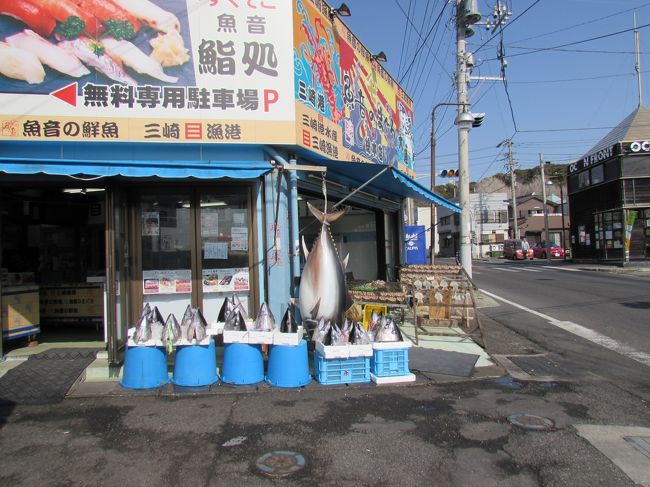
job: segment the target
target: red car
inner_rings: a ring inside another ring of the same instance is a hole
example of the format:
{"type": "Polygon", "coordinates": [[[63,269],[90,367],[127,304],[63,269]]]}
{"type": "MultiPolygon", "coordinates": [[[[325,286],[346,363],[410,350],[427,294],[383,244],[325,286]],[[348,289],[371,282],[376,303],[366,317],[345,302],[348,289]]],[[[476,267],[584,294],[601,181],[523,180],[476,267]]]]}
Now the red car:
{"type": "Polygon", "coordinates": [[[550,255],[551,258],[558,258],[563,259],[565,254],[564,250],[559,244],[551,243],[549,247],[543,242],[541,242],[532,247],[534,257],[537,258],[546,259],[550,255]]]}
{"type": "Polygon", "coordinates": [[[533,254],[532,249],[529,248],[528,243],[520,239],[510,239],[504,241],[504,256],[506,259],[519,260],[533,259],[533,254]]]}

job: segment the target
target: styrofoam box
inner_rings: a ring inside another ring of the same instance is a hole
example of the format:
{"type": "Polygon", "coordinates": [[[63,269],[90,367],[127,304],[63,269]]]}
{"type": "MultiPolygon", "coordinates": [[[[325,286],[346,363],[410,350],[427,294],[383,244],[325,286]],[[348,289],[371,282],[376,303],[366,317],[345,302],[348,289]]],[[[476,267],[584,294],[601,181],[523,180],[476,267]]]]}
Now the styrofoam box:
{"type": "Polygon", "coordinates": [[[151,339],[145,342],[140,343],[136,343],[132,338],[129,338],[127,342],[127,346],[130,347],[144,347],[142,346],[151,347],[160,347],[164,346],[162,340],[151,339]]]}
{"type": "Polygon", "coordinates": [[[379,377],[370,372],[370,379],[378,385],[411,382],[415,382],[416,378],[415,374],[411,373],[407,374],[408,375],[397,376],[379,377]]]}
{"type": "Polygon", "coordinates": [[[324,345],[320,342],[316,342],[316,349],[321,356],[326,359],[339,358],[362,357],[371,357],[373,354],[373,349],[371,344],[365,345],[349,345],[351,344],[337,346],[327,345],[329,346],[324,345]]]}
{"type": "Polygon", "coordinates": [[[273,344],[274,335],[274,331],[260,331],[252,330],[248,332],[249,334],[249,339],[248,344],[273,344]]]}
{"type": "Polygon", "coordinates": [[[224,343],[249,343],[249,331],[223,330],[223,339],[224,343]]]}
{"type": "Polygon", "coordinates": [[[299,345],[304,335],[303,328],[299,327],[297,333],[282,333],[278,331],[273,331],[273,345],[284,345],[295,346],[299,345]]]}
{"type": "MultiPolygon", "coordinates": [[[[223,333],[224,331],[225,322],[213,321],[206,330],[209,335],[217,335],[223,333]]],[[[253,326],[254,320],[250,319],[245,320],[246,327],[250,330],[253,326]]]]}
{"type": "Polygon", "coordinates": [[[405,341],[389,342],[373,342],[371,347],[375,350],[383,350],[400,349],[411,348],[413,344],[410,340],[403,340],[405,341]]]}
{"type": "Polygon", "coordinates": [[[175,347],[176,346],[201,345],[208,345],[210,344],[211,336],[207,335],[203,340],[199,341],[198,342],[195,338],[191,340],[186,340],[188,339],[183,338],[174,342],[175,347]]]}

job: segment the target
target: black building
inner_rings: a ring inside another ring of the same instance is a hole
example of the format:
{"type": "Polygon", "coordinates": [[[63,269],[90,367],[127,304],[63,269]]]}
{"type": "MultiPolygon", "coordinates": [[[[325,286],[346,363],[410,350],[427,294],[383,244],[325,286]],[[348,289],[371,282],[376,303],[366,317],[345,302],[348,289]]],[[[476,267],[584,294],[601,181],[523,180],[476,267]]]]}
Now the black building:
{"type": "Polygon", "coordinates": [[[589,151],[582,159],[571,164],[568,171],[568,187],[571,222],[571,244],[575,260],[609,262],[613,263],[650,262],[650,108],[639,106],[589,151]]]}

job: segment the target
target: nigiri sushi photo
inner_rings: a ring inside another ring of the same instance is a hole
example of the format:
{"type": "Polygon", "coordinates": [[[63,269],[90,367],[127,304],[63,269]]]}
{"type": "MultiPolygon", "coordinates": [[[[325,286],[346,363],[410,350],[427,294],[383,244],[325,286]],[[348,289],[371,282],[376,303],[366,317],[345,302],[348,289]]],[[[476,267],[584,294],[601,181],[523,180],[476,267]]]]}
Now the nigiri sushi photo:
{"type": "Polygon", "coordinates": [[[52,43],[40,36],[32,30],[27,29],[23,31],[6,38],[6,43],[14,47],[28,51],[36,56],[42,64],[46,65],[55,70],[73,77],[80,77],[91,73],[71,51],[62,48],[52,43]]]}
{"type": "Polygon", "coordinates": [[[148,56],[132,43],[124,40],[117,40],[111,37],[106,37],[101,39],[101,43],[106,49],[108,54],[119,59],[127,66],[133,69],[140,74],[145,74],[165,82],[174,83],[178,81],[178,78],[165,74],[160,63],[154,59],[148,56]]]}
{"type": "Polygon", "coordinates": [[[37,56],[28,51],[14,47],[4,42],[0,42],[0,73],[10,78],[21,80],[25,81],[30,84],[37,84],[43,82],[45,77],[45,72],[43,67],[37,56]]]}

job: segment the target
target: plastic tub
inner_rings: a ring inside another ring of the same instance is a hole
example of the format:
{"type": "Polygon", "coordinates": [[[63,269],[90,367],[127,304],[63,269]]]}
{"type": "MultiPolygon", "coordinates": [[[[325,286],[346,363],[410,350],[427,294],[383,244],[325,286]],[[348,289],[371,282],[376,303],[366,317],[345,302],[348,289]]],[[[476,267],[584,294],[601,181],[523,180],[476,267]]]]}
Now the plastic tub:
{"type": "Polygon", "coordinates": [[[240,385],[256,384],[264,380],[264,366],[261,346],[242,343],[228,343],[224,345],[224,354],[221,380],[225,383],[240,385]]]}
{"type": "Polygon", "coordinates": [[[167,358],[163,347],[135,346],[135,347],[126,347],[122,378],[119,384],[123,387],[131,389],[148,389],[160,387],[168,383],[169,379],[167,368],[167,358]]]}
{"type": "Polygon", "coordinates": [[[311,380],[309,368],[309,363],[307,345],[306,340],[301,340],[297,346],[285,345],[276,345],[272,346],[269,353],[268,368],[266,382],[271,385],[277,387],[291,388],[300,387],[309,384],[311,380]]]}
{"type": "Polygon", "coordinates": [[[214,340],[211,338],[208,345],[195,345],[177,346],[176,351],[173,377],[172,381],[175,385],[188,387],[203,386],[211,385],[218,381],[218,376],[216,370],[216,354],[214,340]]]}

